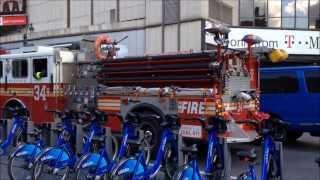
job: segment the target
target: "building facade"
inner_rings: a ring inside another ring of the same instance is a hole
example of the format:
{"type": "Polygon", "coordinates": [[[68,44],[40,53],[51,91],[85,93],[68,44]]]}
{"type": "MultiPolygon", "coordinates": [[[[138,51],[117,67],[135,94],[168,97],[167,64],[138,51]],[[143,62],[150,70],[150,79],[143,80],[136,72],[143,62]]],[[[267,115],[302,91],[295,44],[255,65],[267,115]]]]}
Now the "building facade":
{"type": "Polygon", "coordinates": [[[289,61],[306,61],[311,60],[320,62],[320,0],[239,0],[239,27],[234,28],[230,36],[230,47],[237,48],[242,48],[243,44],[240,38],[245,34],[252,33],[250,34],[260,35],[264,41],[258,45],[261,47],[276,48],[285,49],[290,54],[289,61]]]}
{"type": "MultiPolygon", "coordinates": [[[[10,30],[2,31],[0,35],[0,44],[2,48],[9,49],[16,48],[22,46],[23,38],[23,34],[27,35],[28,42],[38,45],[53,45],[67,43],[77,42],[86,35],[110,34],[114,39],[119,39],[127,35],[130,37],[121,43],[127,47],[129,55],[137,55],[174,52],[179,51],[200,50],[205,48],[205,35],[204,31],[206,21],[217,23],[225,23],[229,25],[238,25],[238,1],[234,0],[137,0],[54,0],[27,0],[26,6],[27,6],[28,27],[32,24],[32,32],[26,28],[15,30],[10,30]]],[[[0,0],[3,2],[7,0],[0,0]]]]}

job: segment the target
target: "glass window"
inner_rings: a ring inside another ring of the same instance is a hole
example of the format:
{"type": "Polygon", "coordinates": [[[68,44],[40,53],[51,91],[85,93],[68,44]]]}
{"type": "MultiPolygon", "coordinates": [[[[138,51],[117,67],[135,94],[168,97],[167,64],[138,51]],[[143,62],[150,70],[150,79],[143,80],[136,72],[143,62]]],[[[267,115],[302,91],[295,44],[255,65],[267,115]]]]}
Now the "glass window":
{"type": "Polygon", "coordinates": [[[276,72],[278,73],[261,73],[261,78],[260,82],[261,88],[262,93],[293,93],[298,91],[298,81],[295,73],[282,73],[276,72]]]}
{"type": "Polygon", "coordinates": [[[320,0],[310,0],[309,15],[310,16],[309,19],[309,28],[311,29],[320,28],[320,0]]]}
{"type": "Polygon", "coordinates": [[[41,58],[43,59],[34,59],[33,62],[33,75],[36,79],[39,78],[43,77],[47,77],[47,59],[45,58],[41,58]]]}
{"type": "Polygon", "coordinates": [[[307,0],[296,0],[296,16],[299,17],[307,17],[308,15],[308,7],[309,1],[307,0]]]}
{"type": "Polygon", "coordinates": [[[240,25],[243,26],[253,26],[254,24],[254,17],[253,4],[253,0],[240,0],[240,25]]]}
{"type": "Polygon", "coordinates": [[[266,15],[266,7],[267,1],[265,0],[255,0],[254,3],[255,8],[254,11],[255,17],[265,17],[266,15]]]}
{"type": "Polygon", "coordinates": [[[309,71],[305,72],[305,79],[307,84],[307,88],[309,92],[316,93],[320,93],[320,70],[316,70],[318,71],[309,71]]]}
{"type": "Polygon", "coordinates": [[[240,0],[240,9],[241,9],[240,13],[240,17],[253,17],[253,0],[240,0]]]}
{"type": "Polygon", "coordinates": [[[4,62],[0,61],[0,79],[3,75],[3,63],[4,62]]]}
{"type": "Polygon", "coordinates": [[[320,0],[310,0],[310,6],[309,11],[310,17],[319,17],[320,15],[320,0]]]}
{"type": "Polygon", "coordinates": [[[168,24],[169,23],[175,23],[179,21],[179,0],[165,0],[164,3],[165,3],[164,6],[164,23],[168,24]]]}
{"type": "Polygon", "coordinates": [[[253,18],[240,18],[240,25],[243,26],[253,26],[254,25],[253,20],[253,18]]]}
{"type": "Polygon", "coordinates": [[[320,29],[320,17],[316,18],[314,17],[310,17],[309,20],[309,28],[312,29],[320,29]]]}
{"type": "Polygon", "coordinates": [[[255,22],[255,26],[261,27],[262,25],[262,27],[267,26],[266,11],[266,7],[267,1],[265,0],[255,0],[254,3],[255,9],[254,7],[255,22]]]}
{"type": "Polygon", "coordinates": [[[268,3],[268,16],[271,17],[281,17],[281,0],[269,0],[268,3]]]}
{"type": "Polygon", "coordinates": [[[296,18],[296,28],[301,29],[307,29],[308,27],[308,18],[296,18]]]}
{"type": "Polygon", "coordinates": [[[268,21],[268,27],[280,28],[281,26],[281,18],[269,18],[268,21]]]}
{"type": "Polygon", "coordinates": [[[293,20],[295,20],[294,17],[290,18],[284,18],[283,16],[282,21],[282,27],[287,28],[294,28],[295,21],[293,20]]]}
{"type": "Polygon", "coordinates": [[[27,60],[13,60],[12,63],[12,76],[15,78],[23,78],[28,76],[28,64],[27,60]]]}
{"type": "Polygon", "coordinates": [[[282,0],[282,16],[285,17],[291,17],[295,16],[295,0],[282,0]]]}

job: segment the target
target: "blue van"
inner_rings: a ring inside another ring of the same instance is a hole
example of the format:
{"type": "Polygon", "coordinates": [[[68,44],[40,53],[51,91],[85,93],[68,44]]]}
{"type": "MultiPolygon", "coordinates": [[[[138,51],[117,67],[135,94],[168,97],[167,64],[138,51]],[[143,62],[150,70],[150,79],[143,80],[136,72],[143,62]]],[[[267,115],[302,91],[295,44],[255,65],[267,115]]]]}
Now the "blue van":
{"type": "Polygon", "coordinates": [[[261,68],[260,75],[261,103],[261,111],[270,113],[273,116],[280,119],[286,123],[287,127],[287,140],[293,141],[300,137],[304,132],[308,132],[313,136],[320,136],[320,65],[313,65],[311,66],[295,66],[269,67],[261,68]]]}

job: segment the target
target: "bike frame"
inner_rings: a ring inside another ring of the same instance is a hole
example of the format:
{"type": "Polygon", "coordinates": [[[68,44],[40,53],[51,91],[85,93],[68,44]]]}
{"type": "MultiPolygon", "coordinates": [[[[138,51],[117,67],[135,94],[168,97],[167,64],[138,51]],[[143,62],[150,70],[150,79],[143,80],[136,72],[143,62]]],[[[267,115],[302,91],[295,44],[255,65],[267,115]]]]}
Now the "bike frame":
{"type": "MultiPolygon", "coordinates": [[[[213,163],[213,157],[216,153],[218,156],[218,158],[224,160],[223,149],[219,143],[219,138],[217,133],[215,129],[213,129],[209,131],[209,138],[208,149],[206,159],[205,170],[205,174],[206,176],[210,175],[215,171],[215,167],[213,163]]],[[[179,176],[182,176],[182,178],[193,179],[198,176],[201,177],[200,174],[198,163],[196,159],[193,158],[188,162],[186,167],[190,167],[193,169],[192,172],[193,173],[181,172],[183,173],[179,176]]],[[[183,171],[187,170],[188,169],[184,169],[183,171]]],[[[224,166],[224,161],[223,163],[223,168],[224,166]]]]}
{"type": "MultiPolygon", "coordinates": [[[[217,154],[219,159],[222,160],[224,159],[223,150],[220,145],[219,143],[219,139],[217,133],[213,128],[209,133],[209,141],[207,154],[206,161],[205,172],[207,175],[213,173],[215,169],[215,167],[213,163],[213,157],[216,153],[217,154]]],[[[222,166],[224,167],[224,162],[222,161],[223,162],[222,166]]]]}
{"type": "Polygon", "coordinates": [[[41,152],[44,147],[44,142],[42,138],[37,137],[36,141],[34,143],[30,143],[19,145],[16,149],[10,156],[11,157],[20,157],[24,156],[25,157],[25,161],[27,162],[29,166],[32,166],[35,159],[41,152]]]}
{"type": "MultiPolygon", "coordinates": [[[[279,153],[276,149],[276,145],[274,141],[272,136],[268,134],[264,134],[266,135],[263,135],[263,154],[261,168],[261,180],[268,180],[268,168],[270,165],[270,161],[271,155],[273,159],[274,158],[277,164],[277,167],[280,167],[280,160],[277,154],[278,153],[279,153]]],[[[248,169],[247,174],[249,176],[254,180],[258,179],[257,178],[255,167],[252,165],[250,165],[248,169]]],[[[281,176],[281,169],[276,173],[280,173],[279,176],[281,176]]]]}
{"type": "Polygon", "coordinates": [[[101,147],[98,153],[90,153],[84,156],[80,162],[79,163],[78,168],[85,168],[91,165],[91,166],[95,165],[96,167],[92,175],[95,176],[100,176],[106,173],[110,173],[113,169],[119,160],[125,156],[126,151],[128,143],[128,139],[130,138],[134,138],[134,131],[135,127],[129,123],[124,123],[124,128],[122,132],[122,139],[119,151],[118,152],[115,159],[111,160],[108,156],[108,154],[105,148],[105,146],[101,147]]]}
{"type": "MultiPolygon", "coordinates": [[[[262,167],[261,180],[267,180],[268,178],[268,168],[270,165],[270,159],[271,157],[276,161],[278,169],[280,166],[280,160],[277,154],[278,153],[279,153],[276,149],[276,145],[271,135],[267,134],[265,134],[263,139],[264,143],[263,144],[263,154],[262,167]]],[[[281,176],[281,169],[276,173],[280,173],[279,176],[281,176]]]]}
{"type": "Polygon", "coordinates": [[[163,131],[161,139],[161,141],[158,152],[157,153],[156,159],[153,165],[147,165],[145,161],[144,154],[144,152],[141,152],[138,156],[136,164],[135,163],[133,174],[134,174],[133,178],[134,180],[139,179],[141,178],[139,177],[143,177],[147,179],[154,177],[160,169],[162,161],[163,161],[165,153],[166,153],[166,146],[168,142],[173,142],[174,135],[170,129],[166,127],[163,131]],[[141,164],[145,170],[142,174],[140,173],[136,173],[139,166],[139,164],[141,164]]]}
{"type": "Polygon", "coordinates": [[[4,150],[0,153],[0,157],[1,155],[5,155],[9,146],[11,145],[16,134],[18,129],[19,129],[22,131],[20,132],[21,134],[24,128],[25,119],[17,115],[14,115],[13,118],[14,121],[12,127],[10,129],[9,135],[7,137],[0,145],[0,149],[4,150]]]}
{"type": "Polygon", "coordinates": [[[63,124],[63,128],[62,126],[63,131],[59,134],[58,138],[56,141],[56,145],[52,147],[47,148],[34,160],[36,161],[41,160],[39,161],[45,162],[49,162],[49,166],[59,169],[65,168],[67,166],[72,166],[74,165],[76,160],[76,156],[71,147],[69,140],[65,140],[63,137],[64,132],[68,133],[71,137],[76,135],[71,121],[69,118],[65,118],[62,120],[63,124]]]}

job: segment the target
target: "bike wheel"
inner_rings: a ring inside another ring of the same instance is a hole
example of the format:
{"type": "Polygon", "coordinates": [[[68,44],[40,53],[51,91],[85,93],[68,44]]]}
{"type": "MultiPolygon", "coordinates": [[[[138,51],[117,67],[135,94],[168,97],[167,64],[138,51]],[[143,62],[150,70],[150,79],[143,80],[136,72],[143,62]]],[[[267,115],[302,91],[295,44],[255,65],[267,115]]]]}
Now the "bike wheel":
{"type": "Polygon", "coordinates": [[[36,161],[32,169],[32,180],[41,180],[46,179],[55,180],[66,180],[70,172],[70,168],[68,167],[66,167],[62,169],[56,170],[49,165],[49,163],[44,163],[40,161],[36,161]]]}
{"type": "Polygon", "coordinates": [[[15,156],[11,156],[9,159],[8,168],[8,173],[11,180],[18,180],[22,178],[20,177],[24,177],[26,179],[31,179],[31,175],[30,168],[31,168],[28,160],[26,158],[28,157],[23,156],[19,157],[15,156]]]}
{"type": "Polygon", "coordinates": [[[281,177],[279,173],[280,173],[279,170],[277,163],[273,156],[272,155],[269,159],[269,161],[267,171],[268,180],[281,180],[281,177]]]}
{"type": "Polygon", "coordinates": [[[117,156],[119,149],[119,144],[117,138],[115,136],[111,136],[112,144],[113,153],[112,160],[115,160],[117,156]]]}
{"type": "Polygon", "coordinates": [[[128,180],[132,179],[133,175],[132,173],[124,173],[119,176],[112,176],[111,179],[114,180],[128,180]]]}
{"type": "Polygon", "coordinates": [[[171,147],[167,146],[167,149],[165,155],[165,170],[166,176],[168,179],[172,179],[175,173],[179,168],[178,165],[178,156],[177,152],[173,152],[171,149],[171,147]]]}
{"type": "Polygon", "coordinates": [[[96,179],[94,175],[95,169],[93,168],[77,168],[76,173],[76,179],[79,180],[94,180],[96,179]]]}

